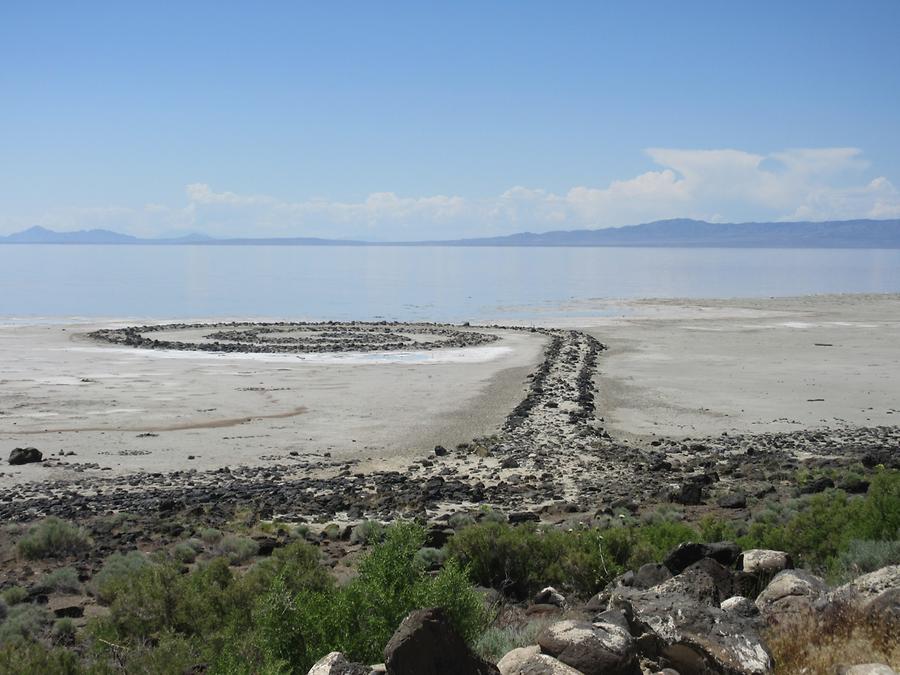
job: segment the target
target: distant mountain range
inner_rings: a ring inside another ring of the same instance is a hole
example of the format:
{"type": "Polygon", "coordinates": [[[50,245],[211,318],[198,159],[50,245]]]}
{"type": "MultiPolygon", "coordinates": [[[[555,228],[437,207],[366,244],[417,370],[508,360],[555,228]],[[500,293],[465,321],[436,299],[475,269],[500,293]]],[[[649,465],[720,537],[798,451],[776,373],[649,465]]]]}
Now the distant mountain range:
{"type": "Polygon", "coordinates": [[[71,232],[56,232],[39,226],[0,238],[0,244],[202,245],[385,246],[474,246],[550,247],[557,246],[660,247],[839,248],[900,248],[900,220],[861,220],[805,222],[712,223],[688,219],[672,219],[631,226],[599,229],[565,230],[536,233],[527,232],[495,237],[434,241],[392,242],[374,242],[312,238],[214,238],[199,234],[163,239],[146,239],[100,229],[71,232]]]}
{"type": "Polygon", "coordinates": [[[11,244],[194,244],[212,241],[211,237],[198,234],[192,234],[177,238],[159,239],[144,239],[103,229],[82,230],[69,232],[58,232],[38,226],[34,226],[26,230],[11,234],[5,237],[0,236],[0,243],[11,244]]]}

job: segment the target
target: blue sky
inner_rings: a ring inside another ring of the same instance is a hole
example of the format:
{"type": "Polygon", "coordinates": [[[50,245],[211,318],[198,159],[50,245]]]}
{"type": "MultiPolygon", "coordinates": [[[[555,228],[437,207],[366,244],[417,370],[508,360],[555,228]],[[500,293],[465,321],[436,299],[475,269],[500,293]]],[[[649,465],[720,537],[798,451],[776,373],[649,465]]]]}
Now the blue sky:
{"type": "Polygon", "coordinates": [[[197,230],[217,235],[300,235],[400,239],[484,235],[526,230],[614,226],[667,217],[691,216],[717,220],[876,217],[900,217],[900,1],[730,3],[732,2],[211,3],[0,3],[0,234],[37,224],[64,230],[99,226],[148,236],[197,230]]]}

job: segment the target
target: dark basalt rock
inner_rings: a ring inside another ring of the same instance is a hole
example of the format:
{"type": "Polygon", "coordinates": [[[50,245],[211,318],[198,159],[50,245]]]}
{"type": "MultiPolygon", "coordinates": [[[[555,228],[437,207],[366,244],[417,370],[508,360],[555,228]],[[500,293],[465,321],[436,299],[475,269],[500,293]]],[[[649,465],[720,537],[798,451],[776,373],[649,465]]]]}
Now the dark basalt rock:
{"type": "Polygon", "coordinates": [[[635,572],[632,583],[635,588],[644,589],[650,588],[671,579],[673,575],[665,565],[654,563],[648,563],[643,565],[635,572]]]}
{"type": "Polygon", "coordinates": [[[483,660],[472,652],[461,637],[454,631],[444,611],[440,607],[415,611],[405,618],[386,646],[383,652],[388,675],[500,675],[497,667],[483,660]]]}
{"type": "Polygon", "coordinates": [[[684,483],[670,493],[670,501],[684,505],[699,505],[703,504],[703,483],[693,480],[684,483]]]}
{"type": "Polygon", "coordinates": [[[84,616],[84,607],[80,605],[68,605],[54,609],[54,615],[58,618],[80,618],[84,616]]]}
{"type": "Polygon", "coordinates": [[[746,508],[747,504],[747,497],[745,493],[741,491],[736,491],[720,496],[717,500],[718,505],[723,508],[735,509],[746,508]]]}
{"type": "Polygon", "coordinates": [[[591,622],[572,620],[565,620],[546,626],[537,637],[542,652],[549,655],[587,675],[637,675],[641,672],[632,638],[628,630],[615,623],[591,622]]]}
{"type": "Polygon", "coordinates": [[[693,564],[704,558],[710,558],[723,565],[732,566],[741,554],[741,549],[735,544],[728,542],[721,542],[708,544],[693,542],[687,542],[679,545],[666,556],[663,563],[673,575],[679,574],[693,564]]]}
{"type": "Polygon", "coordinates": [[[33,447],[28,447],[24,448],[16,448],[11,451],[7,462],[11,465],[24,465],[22,464],[41,462],[43,459],[43,455],[39,450],[33,447]]]}
{"type": "Polygon", "coordinates": [[[765,675],[772,672],[772,658],[758,634],[756,621],[739,615],[726,613],[718,607],[709,605],[679,591],[673,583],[678,581],[678,576],[661,586],[646,591],[621,587],[613,592],[609,607],[622,610],[628,619],[640,656],[654,660],[663,659],[677,671],[683,673],[718,673],[730,675],[765,675]]]}

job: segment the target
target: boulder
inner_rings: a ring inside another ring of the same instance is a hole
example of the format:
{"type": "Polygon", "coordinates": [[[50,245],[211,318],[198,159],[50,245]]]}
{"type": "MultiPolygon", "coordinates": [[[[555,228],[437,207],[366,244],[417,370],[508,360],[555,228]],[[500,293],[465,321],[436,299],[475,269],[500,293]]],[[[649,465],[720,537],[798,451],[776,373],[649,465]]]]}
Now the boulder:
{"type": "Polygon", "coordinates": [[[717,500],[717,504],[722,508],[737,509],[745,508],[747,505],[747,497],[745,493],[739,490],[733,492],[727,493],[720,496],[717,500]]]}
{"type": "Polygon", "coordinates": [[[563,608],[566,606],[566,600],[564,596],[551,586],[548,586],[537,593],[533,599],[533,603],[538,605],[543,604],[554,605],[552,606],[563,608]]]}
{"type": "Polygon", "coordinates": [[[861,576],[829,593],[828,600],[833,603],[851,604],[860,607],[885,591],[893,589],[900,589],[900,564],[882,568],[876,571],[861,576]]]}
{"type": "Polygon", "coordinates": [[[679,574],[691,565],[704,558],[710,558],[723,565],[730,566],[736,561],[741,552],[737,545],[729,542],[721,542],[708,544],[693,542],[687,542],[679,545],[669,553],[663,561],[664,566],[674,575],[679,574]]]}
{"type": "Polygon", "coordinates": [[[33,447],[28,447],[24,448],[16,448],[11,451],[7,462],[11,465],[24,465],[22,464],[41,462],[43,459],[43,455],[39,450],[33,447]]]}
{"type": "Polygon", "coordinates": [[[699,505],[703,504],[703,485],[695,481],[689,481],[678,486],[670,492],[669,498],[672,502],[684,505],[699,505]]]}
{"type": "Polygon", "coordinates": [[[869,601],[864,607],[864,613],[874,621],[880,624],[884,624],[889,622],[900,626],[900,588],[893,588],[885,591],[869,601]]]}
{"type": "Polygon", "coordinates": [[[635,588],[644,589],[658,585],[672,578],[672,574],[666,566],[658,563],[647,563],[639,568],[635,573],[632,584],[635,588]]]}
{"type": "Polygon", "coordinates": [[[734,595],[734,585],[732,572],[728,569],[711,558],[703,558],[690,566],[678,575],[652,588],[660,593],[681,593],[702,603],[718,607],[722,600],[734,595]]]}
{"type": "Polygon", "coordinates": [[[579,671],[546,654],[541,653],[538,646],[517,648],[509,652],[498,662],[497,666],[501,675],[582,675],[579,671]]]}
{"type": "Polygon", "coordinates": [[[781,624],[800,618],[812,611],[828,592],[828,587],[822,579],[804,570],[784,570],[776,575],[756,599],[755,603],[761,614],[770,623],[781,624]]]}
{"type": "Polygon", "coordinates": [[[667,582],[652,589],[646,590],[619,588],[612,592],[610,606],[622,609],[628,617],[640,656],[655,661],[662,659],[680,673],[726,673],[730,675],[761,675],[771,673],[773,666],[771,656],[756,631],[755,621],[736,614],[723,611],[720,607],[702,603],[684,593],[667,590],[667,582]]]}
{"type": "Polygon", "coordinates": [[[308,672],[307,675],[369,675],[370,668],[362,665],[350,662],[341,652],[331,652],[318,661],[308,672]]]}
{"type": "Polygon", "coordinates": [[[80,618],[84,616],[84,608],[81,604],[65,603],[52,609],[54,615],[59,618],[80,618]]]}
{"type": "Polygon", "coordinates": [[[630,633],[630,626],[627,618],[621,610],[617,609],[607,609],[594,617],[593,622],[596,623],[610,623],[618,626],[630,633]]]}
{"type": "Polygon", "coordinates": [[[758,615],[759,611],[753,600],[743,596],[733,596],[721,602],[720,608],[727,613],[735,614],[746,617],[750,617],[758,615]]]}
{"type": "Polygon", "coordinates": [[[283,545],[284,543],[271,537],[255,537],[254,539],[257,545],[257,555],[264,557],[271,556],[275,549],[283,545]]]}
{"type": "Polygon", "coordinates": [[[594,623],[576,620],[565,620],[547,626],[539,633],[537,640],[542,652],[549,655],[587,675],[636,675],[640,673],[637,657],[631,636],[628,632],[619,626],[611,623],[594,623]]]}
{"type": "Polygon", "coordinates": [[[384,649],[385,663],[388,675],[497,675],[499,671],[496,666],[488,663],[473,653],[462,638],[453,629],[444,611],[439,608],[416,610],[405,618],[384,649]]]}
{"type": "Polygon", "coordinates": [[[742,553],[739,557],[737,563],[738,569],[750,573],[766,573],[775,574],[786,569],[793,569],[793,562],[789,554],[780,551],[761,549],[750,549],[742,553]]]}

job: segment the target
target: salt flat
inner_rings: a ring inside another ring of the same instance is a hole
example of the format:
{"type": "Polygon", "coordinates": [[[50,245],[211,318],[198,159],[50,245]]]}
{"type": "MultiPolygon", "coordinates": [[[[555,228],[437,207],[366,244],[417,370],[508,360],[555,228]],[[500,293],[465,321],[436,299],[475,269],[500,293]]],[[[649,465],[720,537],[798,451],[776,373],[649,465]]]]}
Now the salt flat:
{"type": "MultiPolygon", "coordinates": [[[[356,354],[225,354],[157,351],[99,344],[85,336],[104,322],[44,321],[0,325],[0,456],[5,457],[12,448],[31,445],[54,457],[65,451],[67,465],[0,466],[0,488],[22,482],[73,478],[78,464],[91,464],[88,475],[112,475],[237,466],[263,466],[324,456],[357,460],[360,471],[400,467],[412,457],[425,455],[436,443],[450,445],[495,432],[526,392],[527,376],[541,360],[546,336],[522,331],[495,331],[502,339],[485,346],[430,351],[356,354]]],[[[525,324],[584,329],[609,347],[598,359],[596,411],[613,437],[621,440],[782,431],[827,427],[896,425],[900,420],[900,295],[849,295],[773,299],[597,301],[573,303],[547,313],[536,309],[525,324]]]]}
{"type": "MultiPolygon", "coordinates": [[[[605,417],[608,431],[617,437],[680,436],[706,436],[729,432],[755,433],[824,427],[900,425],[900,295],[835,295],[792,298],[713,300],[648,300],[616,304],[620,315],[575,320],[609,347],[601,360],[597,380],[599,413],[605,417]]],[[[608,303],[593,303],[594,308],[610,309],[608,303]]]]}
{"type": "MultiPolygon", "coordinates": [[[[527,375],[541,358],[545,337],[533,333],[503,331],[501,340],[482,347],[404,353],[311,355],[248,354],[224,355],[201,352],[168,352],[100,345],[85,336],[99,324],[77,323],[0,326],[0,453],[4,458],[13,447],[34,445],[46,455],[75,452],[64,460],[70,464],[95,463],[115,474],[143,471],[204,470],[240,464],[265,464],[276,460],[331,453],[334,458],[381,458],[428,451],[437,443],[452,444],[494,431],[524,395],[527,375]]],[[[4,464],[0,484],[73,477],[71,468],[32,465],[9,467],[4,464]]]]}

